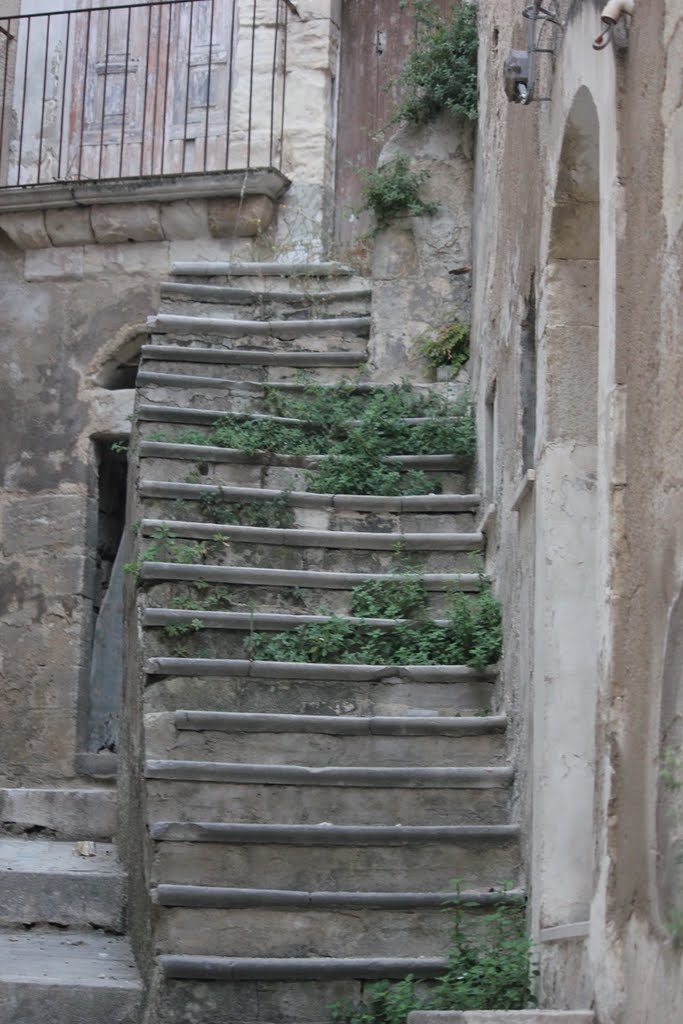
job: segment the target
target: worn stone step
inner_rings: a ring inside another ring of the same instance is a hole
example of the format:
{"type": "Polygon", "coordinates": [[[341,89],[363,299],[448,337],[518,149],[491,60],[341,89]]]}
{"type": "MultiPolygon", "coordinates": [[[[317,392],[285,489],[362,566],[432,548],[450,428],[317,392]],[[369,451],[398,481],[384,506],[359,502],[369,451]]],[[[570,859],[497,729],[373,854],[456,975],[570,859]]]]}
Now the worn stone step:
{"type": "Polygon", "coordinates": [[[308,291],[297,289],[265,289],[259,286],[243,287],[202,283],[173,281],[162,282],[159,312],[184,315],[206,315],[210,310],[211,314],[239,319],[253,318],[258,320],[333,316],[357,316],[370,314],[371,290],[367,287],[347,287],[343,289],[326,289],[318,288],[308,291]]]}
{"type": "Polygon", "coordinates": [[[0,924],[24,924],[47,923],[63,925],[97,926],[119,932],[123,931],[125,878],[112,844],[96,843],[94,856],[81,856],[75,849],[73,843],[48,840],[0,839],[0,924]]]}
{"type": "Polygon", "coordinates": [[[371,320],[369,316],[333,317],[268,320],[237,319],[229,317],[207,316],[188,316],[160,313],[147,318],[147,327],[150,333],[171,335],[175,337],[196,338],[211,336],[219,338],[241,338],[248,344],[248,340],[254,338],[310,338],[310,349],[315,348],[315,340],[323,337],[334,338],[349,334],[364,338],[368,338],[371,320]]]}
{"type": "Polygon", "coordinates": [[[141,347],[142,358],[151,364],[162,362],[206,365],[208,374],[208,367],[215,368],[220,375],[225,367],[245,366],[250,367],[268,366],[289,367],[300,369],[340,367],[353,368],[359,364],[359,354],[345,350],[337,351],[297,350],[283,351],[264,347],[252,346],[246,349],[220,349],[215,346],[202,348],[191,347],[175,344],[148,344],[141,347]]]}
{"type": "Polygon", "coordinates": [[[409,974],[423,978],[435,977],[446,968],[446,959],[408,957],[402,958],[315,958],[311,957],[295,958],[248,958],[201,956],[185,956],[163,955],[159,959],[166,977],[205,980],[267,980],[274,981],[360,978],[367,979],[401,978],[409,974]]]}
{"type": "Polygon", "coordinates": [[[505,762],[505,716],[463,717],[388,716],[384,717],[250,714],[180,710],[174,713],[147,714],[145,721],[146,752],[149,758],[173,757],[179,759],[274,763],[293,763],[317,766],[372,764],[385,767],[449,765],[454,766],[497,765],[505,762]]]}
{"type": "MultiPolygon", "coordinates": [[[[287,363],[277,364],[259,363],[258,359],[252,359],[251,363],[213,364],[192,361],[158,360],[145,359],[138,373],[137,382],[142,400],[203,409],[222,409],[231,407],[235,393],[240,391],[245,384],[273,386],[300,381],[304,377],[309,384],[316,385],[346,382],[351,374],[355,378],[362,373],[368,357],[364,349],[343,353],[352,357],[347,364],[341,361],[327,365],[311,365],[304,369],[287,363]]],[[[190,348],[188,352],[198,351],[190,348]]]]}
{"type": "Polygon", "coordinates": [[[330,822],[351,825],[462,825],[503,824],[508,820],[511,773],[507,768],[470,769],[397,768],[393,769],[341,768],[304,768],[298,765],[227,765],[208,762],[162,762],[145,763],[147,821],[166,820],[230,821],[256,824],[274,822],[290,825],[303,825],[330,822]],[[466,772],[471,776],[459,778],[457,774],[466,772]]]}
{"type": "Polygon", "coordinates": [[[430,715],[477,714],[491,707],[496,671],[476,670],[461,666],[393,666],[343,665],[250,661],[242,659],[148,658],[144,665],[147,676],[145,707],[148,712],[169,711],[190,707],[205,710],[263,713],[302,713],[328,715],[367,715],[424,714],[430,715]]]}
{"type": "Polygon", "coordinates": [[[116,791],[107,787],[54,789],[48,788],[0,788],[0,834],[20,836],[46,837],[64,840],[103,840],[112,838],[116,830],[116,791]]]}
{"type": "MultiPolygon", "coordinates": [[[[138,446],[143,476],[174,482],[202,482],[216,486],[225,485],[279,489],[308,490],[308,474],[313,478],[328,456],[288,456],[266,453],[248,454],[240,450],[203,445],[179,444],[142,440],[138,446]]],[[[437,494],[442,492],[461,493],[467,490],[470,467],[468,460],[450,456],[386,456],[383,461],[396,467],[402,475],[413,469],[424,472],[432,485],[432,493],[437,494]]]]}
{"type": "Polygon", "coordinates": [[[505,824],[470,828],[452,826],[434,829],[403,826],[365,827],[242,825],[158,822],[150,827],[154,844],[152,874],[154,884],[222,886],[228,878],[233,887],[250,889],[262,887],[265,878],[270,886],[280,889],[370,892],[433,891],[437,878],[445,888],[457,877],[463,889],[479,888],[485,878],[493,886],[504,880],[514,884],[519,876],[520,866],[517,828],[505,824]]]}
{"type": "Polygon", "coordinates": [[[125,939],[96,931],[0,929],[0,1005],[7,1024],[92,1024],[96,1021],[106,1021],[110,1024],[139,1024],[142,999],[142,985],[129,944],[125,939]]]}
{"type": "Polygon", "coordinates": [[[202,260],[200,261],[174,261],[171,270],[174,277],[188,277],[193,280],[204,277],[209,279],[222,278],[252,278],[260,282],[265,288],[274,280],[274,287],[280,288],[294,281],[294,287],[301,287],[301,279],[306,279],[307,290],[320,278],[323,287],[329,288],[330,279],[335,280],[335,286],[339,287],[344,280],[353,279],[356,274],[352,268],[338,261],[311,261],[293,262],[271,261],[220,261],[202,260]]]}
{"type": "Polygon", "coordinates": [[[338,287],[330,288],[328,283],[314,290],[289,282],[286,288],[276,282],[274,287],[265,288],[262,281],[258,286],[207,284],[192,279],[188,281],[162,281],[160,287],[161,299],[178,299],[191,300],[200,303],[224,303],[231,306],[235,304],[253,306],[262,303],[273,303],[300,304],[306,306],[323,305],[342,299],[348,301],[354,299],[369,302],[373,289],[368,285],[345,284],[343,288],[338,287]]]}
{"type": "Polygon", "coordinates": [[[258,888],[250,889],[215,886],[162,884],[153,889],[153,900],[158,906],[217,909],[275,908],[304,910],[309,909],[378,909],[411,910],[415,909],[461,907],[464,914],[487,912],[498,906],[517,906],[524,903],[525,895],[521,890],[499,889],[464,891],[460,890],[407,892],[397,891],[380,892],[362,891],[320,891],[258,888]]]}
{"type": "Polygon", "coordinates": [[[408,1015],[407,1024],[594,1024],[594,1016],[591,1010],[558,1010],[534,1009],[528,1010],[479,1011],[413,1011],[408,1015]]]}
{"type": "Polygon", "coordinates": [[[266,949],[270,957],[407,957],[419,949],[421,957],[446,956],[452,923],[450,916],[441,908],[413,908],[407,910],[355,907],[302,909],[286,908],[212,909],[168,908],[157,911],[156,952],[178,955],[200,955],[209,952],[215,956],[238,957],[259,957],[266,949]]]}

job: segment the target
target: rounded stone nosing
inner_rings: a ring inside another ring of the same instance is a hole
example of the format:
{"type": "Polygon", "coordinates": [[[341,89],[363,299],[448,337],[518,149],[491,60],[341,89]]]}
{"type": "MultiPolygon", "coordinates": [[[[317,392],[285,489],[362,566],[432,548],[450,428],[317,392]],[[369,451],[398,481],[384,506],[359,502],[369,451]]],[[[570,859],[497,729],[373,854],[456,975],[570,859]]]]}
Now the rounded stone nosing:
{"type": "Polygon", "coordinates": [[[180,345],[144,344],[141,350],[143,358],[155,360],[174,360],[180,362],[216,363],[230,365],[283,366],[287,367],[332,366],[357,366],[365,360],[366,356],[362,353],[343,351],[331,351],[327,352],[294,350],[282,352],[265,349],[236,349],[196,348],[180,345]]]}
{"type": "Polygon", "coordinates": [[[397,666],[353,664],[251,661],[240,659],[152,657],[146,660],[144,670],[147,675],[216,677],[231,676],[280,680],[312,679],[335,682],[404,680],[426,683],[494,682],[497,676],[497,668],[493,666],[480,670],[465,666],[397,666]]]}
{"type": "Polygon", "coordinates": [[[155,841],[218,843],[232,845],[254,845],[323,846],[367,846],[374,847],[435,844],[506,843],[519,840],[519,827],[515,825],[409,826],[392,825],[364,826],[335,825],[324,823],[313,825],[224,823],[218,822],[172,822],[153,822],[149,827],[150,837],[155,841]]]}
{"type": "Polygon", "coordinates": [[[434,977],[443,972],[447,965],[446,959],[403,958],[237,958],[164,954],[158,958],[165,976],[170,979],[232,981],[261,980],[267,981],[400,978],[410,974],[420,977],[434,977]]]}
{"type": "MultiPolygon", "coordinates": [[[[200,621],[203,629],[216,629],[240,631],[251,631],[255,629],[269,631],[295,629],[302,625],[322,625],[336,620],[347,624],[370,629],[391,629],[411,621],[406,619],[391,619],[337,615],[337,616],[302,614],[214,611],[189,610],[160,607],[148,607],[143,610],[142,625],[147,628],[152,628],[175,624],[188,624],[200,621]]],[[[439,619],[429,619],[430,624],[445,627],[449,620],[439,619]]]]}
{"type": "Polygon", "coordinates": [[[388,735],[439,736],[484,735],[504,732],[508,721],[505,715],[476,717],[472,716],[453,717],[401,716],[350,716],[199,711],[179,709],[174,712],[174,727],[180,731],[215,731],[238,734],[253,733],[297,733],[306,734],[384,736],[388,735]]]}
{"type": "Polygon", "coordinates": [[[294,786],[423,789],[476,789],[509,788],[513,777],[512,769],[505,767],[350,767],[314,767],[286,764],[255,764],[176,760],[150,760],[145,762],[145,777],[149,779],[263,785],[294,786]]]}
{"type": "Polygon", "coordinates": [[[383,532],[344,530],[321,530],[302,528],[278,528],[168,519],[142,519],[140,527],[142,535],[149,537],[153,531],[170,524],[175,536],[187,538],[213,539],[220,535],[233,543],[252,543],[301,547],[318,547],[340,549],[393,551],[399,543],[407,551],[473,551],[481,549],[484,542],[483,534],[476,531],[467,532],[443,531],[439,533],[421,532],[383,532]]]}
{"type": "Polygon", "coordinates": [[[520,890],[506,890],[463,892],[375,892],[369,891],[335,892],[231,888],[227,887],[175,884],[159,884],[154,894],[157,905],[169,907],[220,909],[257,908],[306,909],[347,908],[388,909],[403,910],[407,909],[440,908],[456,905],[471,909],[523,903],[526,895],[520,890]]]}
{"type": "Polygon", "coordinates": [[[338,276],[345,277],[354,275],[353,269],[341,263],[332,261],[312,263],[256,262],[182,261],[177,261],[172,264],[171,272],[175,275],[192,276],[272,276],[295,277],[338,276]]]}

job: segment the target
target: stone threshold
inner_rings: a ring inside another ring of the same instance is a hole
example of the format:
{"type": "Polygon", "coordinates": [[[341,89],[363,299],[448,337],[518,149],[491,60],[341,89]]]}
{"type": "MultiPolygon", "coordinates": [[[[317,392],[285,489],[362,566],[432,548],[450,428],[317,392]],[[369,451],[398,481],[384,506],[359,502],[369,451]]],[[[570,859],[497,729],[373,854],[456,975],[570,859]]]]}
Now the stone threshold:
{"type": "Polygon", "coordinates": [[[207,237],[252,237],[263,232],[271,223],[276,203],[290,185],[289,179],[273,168],[256,168],[229,172],[123,179],[74,183],[53,183],[0,190],[0,227],[21,250],[93,244],[118,244],[125,242],[169,241],[207,237]]]}

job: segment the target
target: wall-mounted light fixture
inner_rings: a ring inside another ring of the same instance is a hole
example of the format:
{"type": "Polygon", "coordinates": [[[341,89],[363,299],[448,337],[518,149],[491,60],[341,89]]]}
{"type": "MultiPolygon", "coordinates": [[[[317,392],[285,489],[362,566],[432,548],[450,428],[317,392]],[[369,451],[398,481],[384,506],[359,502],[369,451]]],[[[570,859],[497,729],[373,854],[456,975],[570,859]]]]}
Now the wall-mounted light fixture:
{"type": "MultiPolygon", "coordinates": [[[[537,54],[554,54],[554,47],[540,45],[545,27],[550,23],[561,27],[556,0],[552,0],[547,6],[543,6],[540,0],[535,0],[522,10],[522,16],[528,20],[527,37],[527,48],[523,50],[511,50],[504,66],[504,79],[506,95],[511,102],[527,105],[535,98],[537,54]]],[[[548,97],[538,97],[542,100],[548,97]]]]}

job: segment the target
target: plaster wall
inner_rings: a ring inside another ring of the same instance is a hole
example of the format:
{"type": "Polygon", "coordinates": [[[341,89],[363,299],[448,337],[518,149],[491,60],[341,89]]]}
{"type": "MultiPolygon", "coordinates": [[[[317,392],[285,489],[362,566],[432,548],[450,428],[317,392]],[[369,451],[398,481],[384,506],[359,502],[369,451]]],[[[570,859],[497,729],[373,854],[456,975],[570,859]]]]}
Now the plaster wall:
{"type": "Polygon", "coordinates": [[[481,5],[481,108],[475,185],[473,323],[476,351],[472,367],[481,435],[488,421],[487,402],[495,394],[496,464],[492,475],[480,466],[480,480],[497,513],[490,522],[489,555],[507,618],[502,698],[512,718],[518,765],[517,807],[527,840],[532,932],[540,945],[542,1006],[576,1008],[594,1001],[599,1023],[624,1024],[674,1020],[682,999],[680,957],[661,918],[657,892],[656,817],[660,748],[660,704],[669,612],[682,586],[680,492],[683,465],[680,400],[681,256],[681,13],[674,3],[637,4],[627,50],[592,51],[601,6],[591,1],[559,4],[563,30],[549,30],[555,46],[554,66],[545,58],[543,92],[552,100],[523,107],[507,104],[502,87],[503,62],[510,48],[522,46],[526,28],[517,3],[481,5]],[[563,317],[556,301],[549,302],[559,214],[569,214],[563,237],[573,234],[576,251],[562,254],[580,268],[595,220],[588,210],[561,211],[563,174],[580,179],[580,161],[568,165],[562,152],[568,116],[580,88],[590,92],[599,125],[599,289],[592,338],[599,339],[597,365],[590,365],[574,346],[570,363],[545,364],[549,338],[543,309],[553,307],[560,354],[591,322],[572,317],[571,287],[560,283],[568,298],[563,317]],[[520,340],[532,281],[538,308],[538,360],[536,488],[523,487],[520,340]],[[546,554],[563,546],[568,529],[576,532],[569,546],[593,563],[596,599],[563,615],[563,590],[572,572],[570,563],[556,571],[546,554]],[[594,453],[577,414],[559,427],[561,446],[548,473],[548,428],[556,398],[570,411],[591,381],[596,395],[597,433],[594,453]],[[578,778],[568,786],[563,755],[576,750],[578,778]],[[550,691],[545,670],[550,659],[561,685],[550,691]],[[567,484],[579,482],[585,466],[595,478],[584,490],[567,484]],[[595,674],[591,695],[581,688],[589,670],[595,674]]]}

